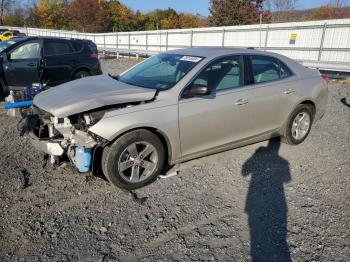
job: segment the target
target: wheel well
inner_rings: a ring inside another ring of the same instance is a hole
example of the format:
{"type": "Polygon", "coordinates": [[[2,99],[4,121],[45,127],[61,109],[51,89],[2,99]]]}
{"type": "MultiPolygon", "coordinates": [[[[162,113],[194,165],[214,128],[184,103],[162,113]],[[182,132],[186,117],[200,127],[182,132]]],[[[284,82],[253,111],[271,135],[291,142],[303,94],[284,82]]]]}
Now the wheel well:
{"type": "Polygon", "coordinates": [[[309,100],[305,100],[307,101],[303,101],[301,104],[312,106],[311,107],[313,115],[313,118],[316,114],[316,107],[314,103],[315,102],[313,102],[309,100]]]}
{"type": "Polygon", "coordinates": [[[164,163],[169,164],[170,164],[171,156],[171,146],[169,141],[163,133],[159,130],[155,128],[149,127],[139,127],[137,128],[131,129],[119,135],[110,142],[109,144],[111,144],[120,137],[132,131],[138,130],[142,129],[147,130],[155,134],[161,141],[163,145],[164,149],[164,150],[166,153],[164,163]]]}
{"type": "Polygon", "coordinates": [[[74,76],[77,72],[81,71],[85,71],[89,73],[90,73],[90,69],[86,67],[81,67],[77,69],[73,72],[72,76],[74,76]]]}

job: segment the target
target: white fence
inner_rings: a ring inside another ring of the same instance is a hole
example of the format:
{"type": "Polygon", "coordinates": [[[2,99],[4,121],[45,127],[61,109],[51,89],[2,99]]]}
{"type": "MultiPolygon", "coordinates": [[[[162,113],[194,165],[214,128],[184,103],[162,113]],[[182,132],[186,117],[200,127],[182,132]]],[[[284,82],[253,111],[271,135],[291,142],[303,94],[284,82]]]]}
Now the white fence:
{"type": "Polygon", "coordinates": [[[100,50],[106,50],[118,52],[142,54],[153,54],[158,52],[181,48],[207,46],[241,47],[242,48],[252,47],[285,55],[301,62],[308,66],[327,70],[342,71],[346,71],[350,72],[350,19],[342,19],[338,20],[330,20],[303,22],[270,24],[239,26],[168,30],[112,33],[101,33],[95,34],[56,30],[29,28],[15,28],[32,36],[49,36],[90,39],[96,43],[100,50]]]}

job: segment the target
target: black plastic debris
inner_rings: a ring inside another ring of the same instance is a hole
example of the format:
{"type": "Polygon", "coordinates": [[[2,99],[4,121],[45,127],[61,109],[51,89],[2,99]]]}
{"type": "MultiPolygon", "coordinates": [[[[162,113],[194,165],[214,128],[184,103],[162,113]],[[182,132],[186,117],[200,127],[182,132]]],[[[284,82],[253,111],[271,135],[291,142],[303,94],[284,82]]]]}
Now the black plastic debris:
{"type": "Polygon", "coordinates": [[[24,189],[30,186],[31,186],[30,179],[30,174],[26,169],[22,169],[20,173],[20,180],[21,186],[20,184],[20,189],[24,189]]]}
{"type": "Polygon", "coordinates": [[[342,104],[343,103],[345,106],[350,107],[350,103],[348,103],[345,97],[340,100],[342,104]]]}

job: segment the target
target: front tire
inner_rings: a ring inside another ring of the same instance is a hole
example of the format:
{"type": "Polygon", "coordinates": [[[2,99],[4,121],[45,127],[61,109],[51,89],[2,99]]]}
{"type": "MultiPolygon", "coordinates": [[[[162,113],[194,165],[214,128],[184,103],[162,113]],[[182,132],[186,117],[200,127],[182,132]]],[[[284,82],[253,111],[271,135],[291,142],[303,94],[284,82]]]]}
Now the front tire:
{"type": "Polygon", "coordinates": [[[87,77],[91,75],[90,74],[88,71],[84,70],[80,70],[75,73],[74,74],[72,78],[74,79],[72,80],[74,80],[87,77]]]}
{"type": "Polygon", "coordinates": [[[311,105],[303,104],[299,104],[296,108],[292,113],[288,121],[282,140],[284,142],[291,145],[297,145],[303,142],[308,136],[312,126],[314,116],[313,113],[313,109],[311,105]]]}
{"type": "Polygon", "coordinates": [[[155,181],[163,167],[164,163],[164,148],[160,139],[153,133],[147,130],[141,129],[132,131],[118,138],[112,145],[105,148],[102,157],[102,169],[106,177],[110,182],[118,187],[129,190],[140,188],[149,184],[155,181]]]}

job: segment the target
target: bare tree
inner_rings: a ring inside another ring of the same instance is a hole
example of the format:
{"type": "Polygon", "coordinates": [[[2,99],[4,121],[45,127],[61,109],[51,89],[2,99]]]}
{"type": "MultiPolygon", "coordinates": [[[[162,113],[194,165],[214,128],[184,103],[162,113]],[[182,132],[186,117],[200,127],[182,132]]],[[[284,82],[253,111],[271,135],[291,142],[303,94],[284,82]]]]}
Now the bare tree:
{"type": "Polygon", "coordinates": [[[267,8],[273,13],[273,21],[280,21],[283,14],[283,12],[288,11],[294,10],[298,0],[269,0],[265,3],[267,4],[267,8]]]}
{"type": "Polygon", "coordinates": [[[342,17],[343,15],[343,10],[344,4],[343,0],[329,0],[329,2],[328,7],[331,8],[332,14],[331,18],[333,19],[337,19],[342,17]]]}
{"type": "Polygon", "coordinates": [[[335,8],[342,8],[344,5],[344,1],[342,0],[329,0],[329,4],[328,5],[335,8]]]}
{"type": "Polygon", "coordinates": [[[9,12],[10,12],[11,6],[13,1],[11,0],[0,0],[0,25],[3,25],[4,20],[4,16],[9,12]]]}

